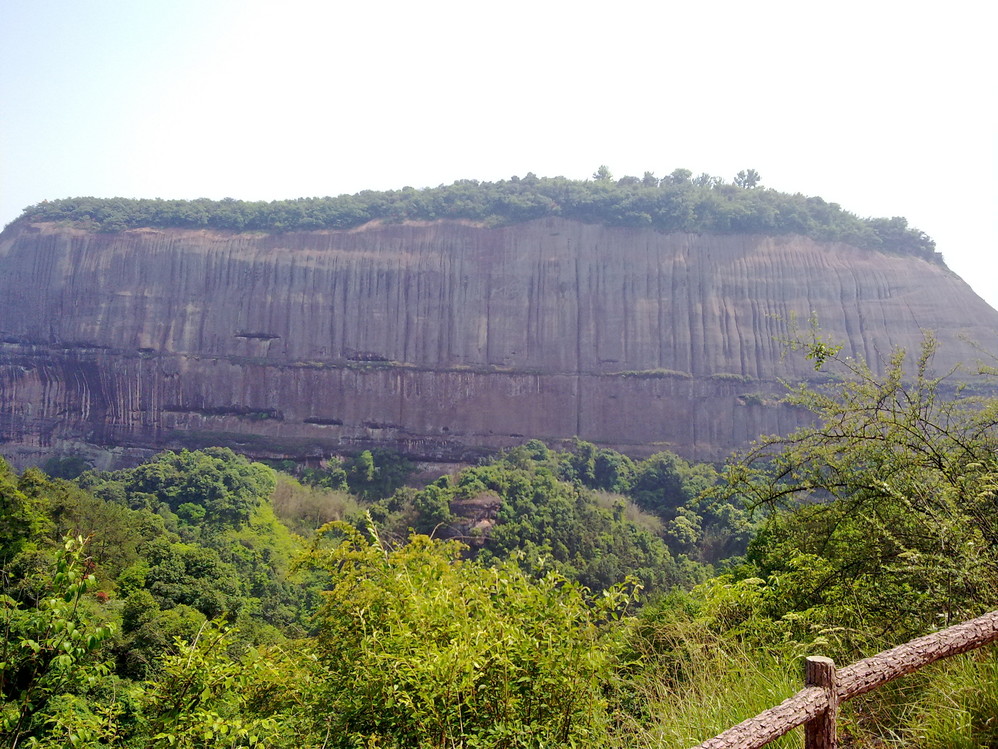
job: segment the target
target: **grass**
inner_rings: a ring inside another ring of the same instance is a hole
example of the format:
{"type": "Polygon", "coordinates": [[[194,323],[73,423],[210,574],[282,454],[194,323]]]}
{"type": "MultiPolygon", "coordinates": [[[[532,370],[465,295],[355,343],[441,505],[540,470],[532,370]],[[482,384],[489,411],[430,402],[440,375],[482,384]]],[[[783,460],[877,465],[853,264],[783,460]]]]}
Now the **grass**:
{"type": "Polygon", "coordinates": [[[303,485],[292,477],[278,473],[277,483],[271,498],[275,514],[294,532],[309,537],[316,529],[333,520],[344,520],[347,516],[358,513],[362,506],[353,495],[342,491],[303,485]]]}
{"type": "Polygon", "coordinates": [[[625,519],[655,535],[661,535],[664,529],[664,524],[661,518],[640,508],[633,502],[623,495],[607,491],[594,491],[595,499],[600,507],[612,511],[619,506],[623,507],[625,519]]]}
{"type": "MultiPolygon", "coordinates": [[[[644,687],[651,720],[641,730],[641,744],[666,749],[688,749],[757,714],[780,703],[802,687],[800,677],[790,673],[794,670],[770,657],[723,649],[704,656],[695,666],[698,671],[683,685],[670,684],[668,680],[653,680],[644,687]]],[[[796,730],[770,746],[777,747],[802,747],[800,731],[796,730]]]]}
{"type": "MultiPolygon", "coordinates": [[[[635,639],[640,668],[628,684],[628,715],[620,720],[617,733],[620,749],[638,747],[661,749],[688,749],[781,702],[803,688],[802,665],[798,659],[782,657],[778,652],[749,646],[733,638],[719,636],[704,623],[666,611],[652,621],[645,621],[635,639]]],[[[776,748],[802,747],[802,732],[798,729],[769,745],[776,748]]]]}
{"type": "MultiPolygon", "coordinates": [[[[655,650],[667,654],[656,667],[646,665],[630,686],[630,714],[620,719],[614,749],[688,749],[779,703],[804,687],[800,662],[712,635],[705,630],[696,631],[696,623],[686,622],[678,626],[667,624],[672,643],[659,639],[655,650]]],[[[991,647],[934,664],[842,706],[839,724],[839,746],[855,749],[985,749],[998,748],[998,646],[991,647]]],[[[803,747],[803,731],[798,728],[769,745],[774,748],[803,747]]]]}
{"type": "Polygon", "coordinates": [[[950,659],[934,666],[927,674],[928,679],[920,700],[908,709],[901,739],[896,745],[926,749],[987,749],[998,746],[998,648],[992,645],[988,648],[950,659]]]}

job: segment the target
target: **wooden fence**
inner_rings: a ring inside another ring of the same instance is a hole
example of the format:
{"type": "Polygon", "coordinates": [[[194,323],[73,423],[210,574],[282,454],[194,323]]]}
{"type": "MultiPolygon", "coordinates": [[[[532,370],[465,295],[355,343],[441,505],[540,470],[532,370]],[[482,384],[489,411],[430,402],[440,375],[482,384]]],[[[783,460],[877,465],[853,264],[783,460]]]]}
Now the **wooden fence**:
{"type": "Polygon", "coordinates": [[[800,725],[805,726],[805,749],[835,749],[837,745],[836,734],[836,720],[839,705],[844,702],[940,659],[977,649],[998,639],[998,610],[980,617],[914,640],[838,670],[831,659],[820,657],[808,657],[805,663],[805,688],[779,705],[741,723],[699,745],[696,749],[758,749],[800,725]]]}

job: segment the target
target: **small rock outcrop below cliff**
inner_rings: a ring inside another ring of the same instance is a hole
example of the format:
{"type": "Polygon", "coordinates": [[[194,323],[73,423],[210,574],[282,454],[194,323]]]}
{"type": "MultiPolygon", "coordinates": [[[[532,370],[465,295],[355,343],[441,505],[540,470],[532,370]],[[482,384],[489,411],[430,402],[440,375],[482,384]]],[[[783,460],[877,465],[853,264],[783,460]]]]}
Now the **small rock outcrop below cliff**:
{"type": "Polygon", "coordinates": [[[718,458],[762,433],[789,431],[806,416],[774,402],[779,380],[814,375],[807,362],[783,356],[789,321],[817,317],[823,332],[874,365],[898,346],[915,351],[928,330],[942,342],[937,368],[981,358],[973,344],[998,352],[998,315],[959,278],[939,264],[793,236],[691,235],[599,226],[550,218],[495,229],[459,222],[369,224],[354,230],[274,234],[158,229],[101,234],[50,224],[15,223],[0,235],[0,450],[20,460],[89,447],[120,452],[224,444],[258,457],[307,457],[387,445],[422,460],[461,460],[534,437],[552,441],[575,437],[637,454],[668,448],[690,459],[718,458]]]}

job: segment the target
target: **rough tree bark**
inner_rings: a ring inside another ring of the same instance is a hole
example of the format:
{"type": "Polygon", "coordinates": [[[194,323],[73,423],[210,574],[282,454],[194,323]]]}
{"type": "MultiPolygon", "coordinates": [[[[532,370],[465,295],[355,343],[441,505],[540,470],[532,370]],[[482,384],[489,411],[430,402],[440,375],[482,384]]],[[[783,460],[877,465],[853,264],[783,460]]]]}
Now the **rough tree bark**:
{"type": "Polygon", "coordinates": [[[917,639],[840,669],[838,673],[838,686],[839,702],[843,702],[880,686],[901,676],[909,674],[937,660],[970,651],[998,640],[998,610],[977,618],[917,639]]]}
{"type": "Polygon", "coordinates": [[[828,693],[823,687],[809,687],[799,692],[779,705],[741,723],[699,745],[696,749],[756,749],[783,735],[793,728],[805,724],[826,710],[828,703],[828,693]]]}

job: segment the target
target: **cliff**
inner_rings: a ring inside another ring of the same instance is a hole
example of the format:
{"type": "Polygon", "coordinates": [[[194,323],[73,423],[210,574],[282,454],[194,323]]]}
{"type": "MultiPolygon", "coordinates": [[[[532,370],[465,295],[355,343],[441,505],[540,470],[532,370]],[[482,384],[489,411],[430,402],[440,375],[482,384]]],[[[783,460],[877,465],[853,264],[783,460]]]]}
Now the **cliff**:
{"type": "Polygon", "coordinates": [[[667,448],[690,458],[716,458],[764,432],[784,432],[802,423],[803,415],[771,401],[779,379],[814,375],[807,362],[781,356],[789,320],[816,315],[825,334],[846,344],[847,351],[875,363],[896,346],[917,350],[924,331],[933,330],[942,343],[937,368],[980,358],[970,341],[998,352],[998,314],[941,264],[795,236],[663,234],[650,229],[617,228],[548,218],[492,229],[468,222],[370,223],[355,229],[269,234],[186,229],[139,229],[100,234],[54,224],[17,221],[0,236],[0,450],[20,460],[91,446],[119,451],[225,444],[256,456],[311,456],[388,445],[420,459],[463,459],[532,437],[553,440],[575,437],[635,453],[667,448]]]}

